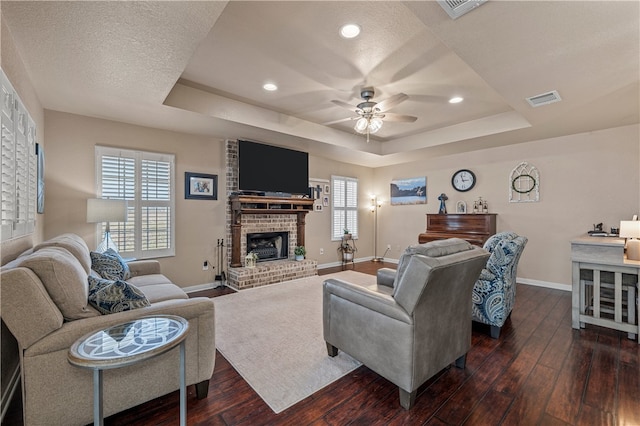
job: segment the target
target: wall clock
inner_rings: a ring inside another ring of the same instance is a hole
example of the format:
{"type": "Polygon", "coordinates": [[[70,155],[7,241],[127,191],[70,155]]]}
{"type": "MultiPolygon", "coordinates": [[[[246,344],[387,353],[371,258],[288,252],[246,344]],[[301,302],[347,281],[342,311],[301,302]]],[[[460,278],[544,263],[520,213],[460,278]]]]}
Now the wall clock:
{"type": "Polygon", "coordinates": [[[476,182],[476,178],[475,174],[471,171],[467,169],[461,169],[454,173],[451,181],[452,185],[457,191],[464,192],[471,190],[474,186],[476,182]]]}

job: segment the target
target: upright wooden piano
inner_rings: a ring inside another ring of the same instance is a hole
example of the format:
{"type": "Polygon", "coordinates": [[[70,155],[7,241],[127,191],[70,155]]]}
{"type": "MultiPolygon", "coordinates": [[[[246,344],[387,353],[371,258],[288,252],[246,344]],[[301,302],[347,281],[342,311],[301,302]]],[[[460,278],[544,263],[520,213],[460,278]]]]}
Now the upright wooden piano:
{"type": "Polygon", "coordinates": [[[475,245],[482,246],[488,238],[496,233],[496,214],[487,213],[485,214],[427,214],[427,224],[425,233],[419,234],[418,240],[420,244],[432,241],[456,237],[464,239],[475,245]]]}

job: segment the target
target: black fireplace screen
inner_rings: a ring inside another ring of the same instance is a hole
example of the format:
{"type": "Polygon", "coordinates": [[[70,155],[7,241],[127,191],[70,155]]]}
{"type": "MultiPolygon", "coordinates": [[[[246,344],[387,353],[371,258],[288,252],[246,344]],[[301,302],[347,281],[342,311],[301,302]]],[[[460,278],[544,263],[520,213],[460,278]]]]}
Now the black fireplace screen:
{"type": "Polygon", "coordinates": [[[247,233],[247,253],[255,253],[258,257],[257,262],[284,259],[288,259],[288,247],[289,243],[288,238],[288,232],[268,232],[264,233],[247,233]]]}

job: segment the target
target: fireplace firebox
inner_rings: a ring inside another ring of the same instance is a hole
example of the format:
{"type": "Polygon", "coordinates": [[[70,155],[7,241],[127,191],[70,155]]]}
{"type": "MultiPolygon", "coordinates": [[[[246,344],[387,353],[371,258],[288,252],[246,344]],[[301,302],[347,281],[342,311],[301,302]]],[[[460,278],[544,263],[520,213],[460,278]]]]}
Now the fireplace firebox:
{"type": "Polygon", "coordinates": [[[289,232],[264,232],[262,233],[247,233],[246,237],[247,239],[247,253],[255,253],[258,257],[257,261],[260,262],[286,259],[288,258],[289,240],[289,232]]]}

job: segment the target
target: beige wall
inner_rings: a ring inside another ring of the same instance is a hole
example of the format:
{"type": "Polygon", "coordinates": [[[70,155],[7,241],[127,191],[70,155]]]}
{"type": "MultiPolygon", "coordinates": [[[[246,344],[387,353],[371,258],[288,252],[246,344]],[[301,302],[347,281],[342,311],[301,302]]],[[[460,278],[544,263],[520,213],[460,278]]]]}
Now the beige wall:
{"type": "MultiPolygon", "coordinates": [[[[640,146],[639,125],[613,129],[423,160],[403,165],[372,169],[334,161],[314,156],[310,156],[310,177],[329,180],[333,174],[359,178],[361,213],[357,258],[373,256],[373,214],[368,210],[369,194],[376,193],[386,201],[378,215],[378,255],[383,255],[388,244],[393,246],[386,259],[397,259],[406,246],[417,243],[417,235],[425,230],[425,213],[437,213],[439,205],[437,197],[442,191],[448,195],[447,208],[453,212],[456,201],[463,200],[470,206],[480,196],[488,200],[490,212],[498,214],[498,230],[512,230],[530,238],[517,275],[531,283],[547,285],[570,285],[570,240],[590,230],[594,223],[603,222],[607,229],[640,210],[640,146]],[[533,164],[540,172],[540,203],[508,203],[509,174],[522,160],[533,164]],[[392,179],[427,176],[428,203],[424,205],[389,206],[389,184],[392,179]],[[471,192],[458,193],[450,186],[451,175],[460,168],[470,168],[479,180],[471,192]]],[[[219,175],[219,191],[223,191],[225,175],[222,141],[56,112],[47,111],[47,179],[45,237],[49,238],[62,232],[75,232],[83,236],[92,248],[96,243],[94,226],[85,223],[85,199],[94,196],[94,145],[101,144],[175,153],[177,166],[176,257],[161,259],[163,269],[177,284],[186,287],[212,282],[215,271],[202,272],[202,261],[206,259],[217,265],[215,241],[224,236],[225,197],[221,192],[218,201],[183,200],[184,171],[197,171],[219,175]]],[[[337,243],[330,240],[330,209],[307,214],[306,242],[308,257],[318,260],[320,266],[338,263],[337,243]]]]}
{"type": "Polygon", "coordinates": [[[222,141],[205,137],[189,135],[47,110],[45,117],[47,129],[47,163],[45,239],[66,232],[81,234],[91,248],[96,248],[98,238],[96,225],[86,223],[86,200],[96,196],[95,181],[95,145],[120,147],[176,154],[176,256],[159,259],[164,273],[177,284],[184,287],[213,282],[215,270],[202,271],[203,260],[209,260],[215,267],[215,244],[217,238],[224,238],[225,214],[225,189],[224,145],[222,141]],[[184,175],[186,171],[218,175],[218,201],[184,200],[184,175]]]}
{"type": "Polygon", "coordinates": [[[426,213],[437,213],[439,206],[438,195],[443,192],[448,195],[447,208],[449,212],[455,211],[455,203],[459,200],[465,201],[468,207],[481,196],[488,201],[489,211],[497,214],[497,231],[511,230],[528,237],[529,241],[519,265],[518,276],[531,283],[569,285],[571,281],[570,241],[591,229],[594,223],[603,222],[607,230],[640,211],[640,126],[630,126],[527,143],[431,159],[403,165],[375,169],[375,188],[389,200],[389,183],[392,179],[427,176],[427,205],[405,206],[385,206],[379,212],[379,252],[391,243],[393,250],[387,256],[396,259],[407,245],[416,243],[418,234],[425,231],[426,213]],[[508,203],[509,173],[522,161],[533,164],[540,172],[540,201],[536,203],[508,203]],[[477,184],[471,191],[464,193],[456,192],[450,184],[452,174],[460,168],[469,168],[477,175],[477,184]]]}
{"type": "MultiPolygon", "coordinates": [[[[373,256],[373,222],[372,215],[367,207],[370,203],[369,195],[371,191],[371,187],[374,170],[370,168],[334,161],[310,155],[309,162],[309,175],[311,179],[323,179],[330,182],[332,176],[338,176],[358,178],[360,212],[358,217],[359,223],[359,238],[356,242],[358,250],[356,254],[357,259],[373,256]]],[[[307,258],[317,259],[319,265],[337,265],[341,258],[337,250],[340,242],[331,240],[331,207],[329,206],[321,212],[312,212],[306,215],[306,238],[307,258]],[[324,249],[324,254],[320,255],[320,249],[324,249]]]]}
{"type": "MultiPolygon", "coordinates": [[[[44,147],[45,134],[44,117],[44,110],[35,92],[19,53],[15,47],[13,38],[2,15],[0,25],[0,32],[1,36],[0,65],[36,124],[37,132],[37,142],[44,147]]],[[[36,232],[32,235],[3,242],[0,246],[0,264],[4,264],[15,257],[34,243],[42,240],[44,222],[43,215],[38,214],[36,218],[36,232]]]]}

